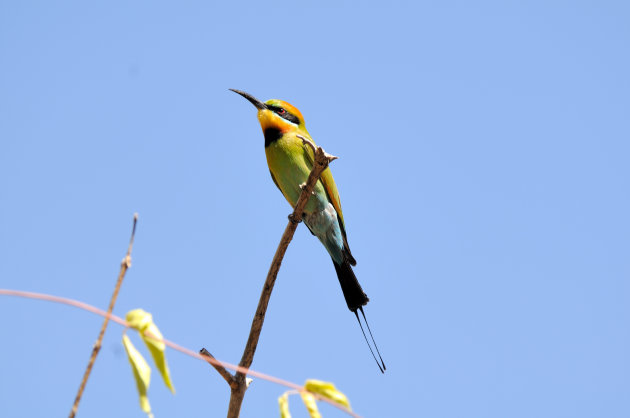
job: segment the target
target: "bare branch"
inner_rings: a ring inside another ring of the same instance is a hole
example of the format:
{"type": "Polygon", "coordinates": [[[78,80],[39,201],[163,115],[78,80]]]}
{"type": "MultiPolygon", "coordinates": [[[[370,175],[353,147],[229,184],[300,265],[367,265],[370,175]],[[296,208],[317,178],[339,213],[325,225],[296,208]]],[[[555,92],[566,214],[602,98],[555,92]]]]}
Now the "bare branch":
{"type": "MultiPolygon", "coordinates": [[[[321,174],[336,157],[328,154],[320,147],[316,147],[311,141],[301,135],[297,136],[314,151],[314,161],[312,170],[304,186],[286,227],[274,256],[263,287],[259,301],[252,323],[249,335],[241,360],[239,364],[240,368],[248,369],[252,363],[257,346],[270,298],[282,260],[299,222],[301,222],[304,209],[321,174]]],[[[231,385],[231,395],[227,414],[228,418],[238,418],[246,389],[246,374],[239,370],[234,375],[235,385],[231,385]]]]}
{"type": "Polygon", "coordinates": [[[210,357],[207,360],[209,364],[211,364],[226,381],[233,390],[237,385],[233,375],[221,364],[217,362],[210,361],[210,359],[217,360],[206,348],[202,348],[199,353],[203,356],[210,357]]]}
{"type": "Polygon", "coordinates": [[[107,313],[101,328],[96,342],[93,347],[91,356],[85,371],[71,410],[68,418],[74,418],[76,414],[81,398],[91,372],[94,363],[102,345],[102,341],[109,321],[109,316],[112,312],[123,280],[128,269],[131,265],[131,255],[135,234],[138,217],[136,212],[133,219],[133,225],[129,244],[126,255],[121,262],[121,266],[115,288],[110,301],[107,313]]]}

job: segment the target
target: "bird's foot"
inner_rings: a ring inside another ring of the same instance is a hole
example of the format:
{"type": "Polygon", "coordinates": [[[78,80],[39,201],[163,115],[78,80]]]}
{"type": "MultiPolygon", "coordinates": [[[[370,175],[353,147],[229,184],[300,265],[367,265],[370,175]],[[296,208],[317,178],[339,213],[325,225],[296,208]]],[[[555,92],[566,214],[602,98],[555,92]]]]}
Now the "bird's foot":
{"type": "Polygon", "coordinates": [[[288,217],[289,221],[294,224],[298,224],[303,221],[302,220],[300,217],[300,219],[296,219],[296,217],[294,217],[293,213],[292,213],[288,215],[288,217]]]}

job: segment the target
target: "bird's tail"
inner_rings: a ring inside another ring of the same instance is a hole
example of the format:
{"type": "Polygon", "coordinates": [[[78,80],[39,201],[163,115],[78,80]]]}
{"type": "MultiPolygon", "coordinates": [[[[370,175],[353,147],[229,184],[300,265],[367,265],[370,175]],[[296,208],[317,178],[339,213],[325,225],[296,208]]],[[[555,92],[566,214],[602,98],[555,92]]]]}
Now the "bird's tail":
{"type": "Polygon", "coordinates": [[[355,315],[367,344],[382,374],[386,368],[375,341],[363,310],[363,306],[367,304],[369,299],[362,289],[356,277],[348,260],[344,260],[343,264],[339,264],[332,260],[348,307],[355,315]],[[369,333],[373,344],[379,359],[378,361],[368,340],[359,316],[357,311],[360,311],[369,333]]]}
{"type": "Polygon", "coordinates": [[[345,300],[349,309],[354,312],[368,303],[369,299],[362,289],[353,271],[351,266],[346,259],[342,264],[337,264],[333,259],[333,261],[345,300]]]}

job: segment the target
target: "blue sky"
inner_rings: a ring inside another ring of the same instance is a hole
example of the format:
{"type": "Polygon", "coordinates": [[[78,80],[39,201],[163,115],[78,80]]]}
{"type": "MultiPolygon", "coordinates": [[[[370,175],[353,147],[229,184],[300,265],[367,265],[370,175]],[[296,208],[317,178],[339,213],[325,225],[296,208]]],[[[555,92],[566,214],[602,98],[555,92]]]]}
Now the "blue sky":
{"type": "MultiPolygon", "coordinates": [[[[134,211],[140,215],[133,260],[114,312],[120,315],[139,307],[151,312],[166,337],[194,350],[205,346],[218,358],[236,363],[240,359],[262,284],[291,209],[269,177],[254,107],[227,89],[242,89],[262,99],[285,99],[301,109],[314,140],[340,158],[331,165],[342,199],[350,245],[358,262],[355,271],[371,300],[365,310],[389,370],[381,376],[345,303],[327,253],[302,225],[298,228],[279,275],[252,368],[299,383],[311,377],[333,382],[347,394],[355,411],[367,417],[405,416],[434,417],[629,417],[630,369],[630,187],[630,81],[630,11],[627,2],[394,2],[390,5],[346,2],[100,2],[0,2],[0,11],[0,287],[44,292],[74,298],[106,308],[127,243],[134,211]]],[[[4,417],[63,416],[68,413],[102,319],[70,307],[3,296],[0,303],[0,400],[4,417]]],[[[174,352],[168,352],[176,393],[173,397],[155,378],[149,394],[156,417],[224,417],[229,395],[226,383],[207,365],[174,352]]],[[[121,341],[122,328],[111,325],[78,412],[83,417],[142,416],[121,341]]],[[[275,416],[282,387],[256,379],[246,395],[242,417],[275,416]]],[[[298,398],[290,400],[294,417],[307,416],[298,398]]],[[[321,406],[324,417],[344,416],[329,406],[321,406]]]]}

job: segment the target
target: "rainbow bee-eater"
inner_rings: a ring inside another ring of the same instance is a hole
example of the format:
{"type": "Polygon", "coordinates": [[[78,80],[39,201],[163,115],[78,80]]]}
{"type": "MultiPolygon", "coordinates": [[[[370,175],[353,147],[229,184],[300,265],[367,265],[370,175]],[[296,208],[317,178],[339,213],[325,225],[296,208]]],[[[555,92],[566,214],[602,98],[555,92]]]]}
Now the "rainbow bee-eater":
{"type": "MultiPolygon", "coordinates": [[[[302,137],[314,143],[305,126],[304,118],[298,109],[285,101],[273,99],[262,102],[251,95],[242,91],[231,89],[251,102],[258,110],[257,116],[263,132],[266,157],[272,180],[292,207],[294,208],[302,191],[301,185],[305,183],[313,167],[313,151],[305,145],[302,137]]],[[[313,235],[317,237],[324,246],[331,257],[349,310],[355,314],[369,348],[382,373],[386,369],[373,337],[372,341],[379,356],[379,363],[366,337],[357,312],[360,311],[371,335],[363,309],[369,300],[358,281],[352,269],[356,262],[349,248],[344,220],[338,191],[330,169],[328,166],[322,173],[304,210],[303,221],[313,235]]]]}

